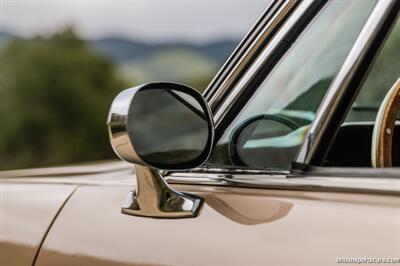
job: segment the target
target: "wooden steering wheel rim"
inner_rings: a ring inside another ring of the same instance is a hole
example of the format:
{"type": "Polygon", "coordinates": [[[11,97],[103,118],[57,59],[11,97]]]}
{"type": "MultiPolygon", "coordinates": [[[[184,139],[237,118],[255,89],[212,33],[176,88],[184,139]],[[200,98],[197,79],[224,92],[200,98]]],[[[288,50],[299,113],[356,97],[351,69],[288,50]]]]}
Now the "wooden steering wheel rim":
{"type": "Polygon", "coordinates": [[[387,94],[382,102],[377,115],[374,126],[372,139],[371,152],[371,159],[372,167],[377,168],[388,167],[392,167],[392,149],[393,133],[396,120],[397,116],[400,111],[400,79],[398,79],[391,88],[387,94]]]}

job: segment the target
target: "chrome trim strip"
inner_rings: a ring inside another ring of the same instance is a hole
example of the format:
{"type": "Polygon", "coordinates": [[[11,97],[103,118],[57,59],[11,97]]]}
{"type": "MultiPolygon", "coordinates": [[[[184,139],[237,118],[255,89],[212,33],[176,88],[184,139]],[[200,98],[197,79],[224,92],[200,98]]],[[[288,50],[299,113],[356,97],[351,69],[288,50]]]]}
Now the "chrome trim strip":
{"type": "Polygon", "coordinates": [[[265,41],[273,36],[275,32],[284,21],[291,13],[299,3],[301,1],[295,0],[288,0],[286,1],[274,1],[267,7],[265,12],[252,28],[211,82],[204,94],[214,112],[219,109],[219,105],[236,84],[252,62],[259,52],[260,48],[265,45],[265,41]]]}
{"type": "Polygon", "coordinates": [[[400,196],[400,179],[388,178],[369,178],[347,177],[306,176],[304,177],[287,177],[284,175],[235,175],[235,176],[216,174],[183,173],[177,173],[170,176],[166,177],[167,182],[173,184],[211,185],[214,186],[224,186],[256,188],[271,189],[294,190],[316,191],[360,193],[384,194],[400,196]]]}
{"type": "Polygon", "coordinates": [[[343,97],[345,90],[348,86],[351,79],[354,75],[356,70],[359,66],[361,61],[369,48],[369,44],[371,43],[378,31],[383,20],[396,0],[389,0],[387,1],[378,1],[370,16],[365,24],[342,66],[331,85],[320,106],[316,114],[316,118],[311,125],[297,156],[294,161],[303,164],[310,164],[323,135],[328,125],[331,121],[332,116],[338,104],[343,97]]]}
{"type": "Polygon", "coordinates": [[[261,175],[262,174],[270,175],[272,174],[287,175],[291,172],[289,170],[273,169],[260,169],[238,168],[216,168],[206,167],[203,167],[199,168],[195,168],[187,172],[188,173],[208,173],[215,174],[213,173],[222,174],[227,174],[231,175],[238,174],[248,174],[252,175],[257,174],[261,175]]]}
{"type": "MultiPolygon", "coordinates": [[[[375,121],[355,121],[353,122],[344,122],[341,126],[341,127],[352,126],[369,126],[373,127],[375,123],[375,121]]],[[[400,125],[400,121],[396,121],[395,124],[397,126],[399,126],[400,125]]]]}

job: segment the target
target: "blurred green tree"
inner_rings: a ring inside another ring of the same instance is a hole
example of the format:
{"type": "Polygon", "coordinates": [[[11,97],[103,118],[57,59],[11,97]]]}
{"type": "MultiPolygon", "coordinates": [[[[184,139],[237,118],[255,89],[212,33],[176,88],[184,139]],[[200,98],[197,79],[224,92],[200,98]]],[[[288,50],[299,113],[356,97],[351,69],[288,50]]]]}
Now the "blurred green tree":
{"type": "Polygon", "coordinates": [[[0,51],[0,169],[7,169],[49,165],[101,159],[113,156],[108,140],[106,129],[106,120],[108,109],[115,95],[122,89],[128,87],[115,73],[113,63],[102,56],[91,51],[87,44],[77,36],[70,27],[62,31],[46,37],[38,36],[30,40],[16,39],[12,41],[0,51]]]}
{"type": "Polygon", "coordinates": [[[181,82],[194,88],[200,92],[200,93],[204,93],[204,92],[211,81],[213,77],[210,73],[209,75],[200,75],[194,78],[184,79],[181,82]]]}

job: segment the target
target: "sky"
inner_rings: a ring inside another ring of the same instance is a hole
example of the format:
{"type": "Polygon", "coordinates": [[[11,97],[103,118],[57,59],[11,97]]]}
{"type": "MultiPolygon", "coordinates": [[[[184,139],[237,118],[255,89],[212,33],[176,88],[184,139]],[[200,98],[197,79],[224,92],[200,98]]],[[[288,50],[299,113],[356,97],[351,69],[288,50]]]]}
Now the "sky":
{"type": "Polygon", "coordinates": [[[108,36],[121,37],[149,42],[183,41],[198,43],[205,43],[223,39],[237,39],[243,37],[266,8],[270,0],[151,0],[68,0],[27,0],[23,1],[17,0],[0,0],[0,31],[10,32],[19,36],[28,37],[39,33],[44,34],[53,32],[68,25],[73,26],[84,38],[93,39],[108,36]]]}

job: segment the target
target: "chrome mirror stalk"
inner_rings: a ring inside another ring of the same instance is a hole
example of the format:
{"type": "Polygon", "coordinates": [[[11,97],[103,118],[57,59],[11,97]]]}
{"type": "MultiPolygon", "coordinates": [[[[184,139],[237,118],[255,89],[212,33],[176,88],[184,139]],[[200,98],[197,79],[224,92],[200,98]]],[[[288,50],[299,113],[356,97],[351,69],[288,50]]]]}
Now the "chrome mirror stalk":
{"type": "Polygon", "coordinates": [[[158,170],[139,165],[135,165],[137,183],[134,191],[131,191],[128,195],[126,200],[121,209],[122,213],[131,215],[158,218],[188,218],[197,216],[202,205],[203,199],[197,196],[185,193],[178,192],[171,188],[165,180],[163,179],[158,170]]]}

